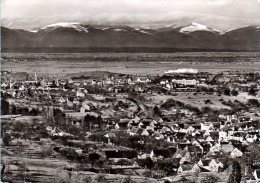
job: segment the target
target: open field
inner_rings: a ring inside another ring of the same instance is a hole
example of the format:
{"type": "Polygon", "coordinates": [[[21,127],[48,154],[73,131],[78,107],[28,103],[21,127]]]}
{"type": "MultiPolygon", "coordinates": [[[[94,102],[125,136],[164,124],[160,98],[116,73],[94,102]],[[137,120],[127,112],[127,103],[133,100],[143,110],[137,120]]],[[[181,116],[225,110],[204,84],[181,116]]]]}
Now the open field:
{"type": "Polygon", "coordinates": [[[260,72],[260,54],[255,52],[217,52],[213,53],[191,52],[189,53],[156,53],[152,54],[138,53],[121,53],[117,54],[111,53],[80,53],[68,54],[64,53],[60,54],[55,53],[3,53],[2,56],[3,59],[2,64],[2,70],[11,70],[14,72],[43,73],[52,75],[53,74],[65,75],[69,73],[75,73],[91,71],[107,71],[116,73],[131,74],[146,74],[159,75],[168,70],[183,68],[192,68],[197,69],[202,72],[213,72],[215,73],[228,70],[249,71],[260,72]]]}
{"type": "Polygon", "coordinates": [[[147,96],[147,100],[152,100],[151,104],[155,105],[153,104],[159,105],[165,103],[167,100],[172,99],[177,101],[182,102],[188,105],[190,105],[194,107],[199,107],[197,108],[202,109],[204,107],[210,107],[214,109],[231,109],[231,107],[223,104],[223,101],[231,101],[233,102],[237,100],[238,101],[244,103],[249,99],[257,99],[257,97],[251,96],[249,96],[246,92],[242,93],[237,96],[219,96],[210,94],[191,92],[176,92],[174,96],[161,94],[162,95],[153,95],[147,96]],[[210,104],[206,104],[208,103],[204,102],[208,100],[210,100],[210,104]]]}

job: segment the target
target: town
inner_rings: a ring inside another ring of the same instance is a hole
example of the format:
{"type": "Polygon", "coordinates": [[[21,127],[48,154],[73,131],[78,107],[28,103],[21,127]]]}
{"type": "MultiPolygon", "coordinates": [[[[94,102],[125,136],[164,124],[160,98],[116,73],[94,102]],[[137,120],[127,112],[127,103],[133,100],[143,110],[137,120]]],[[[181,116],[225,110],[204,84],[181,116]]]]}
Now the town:
{"type": "Polygon", "coordinates": [[[204,183],[227,182],[260,182],[260,74],[256,72],[242,71],[230,71],[214,73],[202,72],[195,69],[179,69],[171,71],[166,71],[160,75],[133,75],[99,71],[77,73],[64,76],[22,72],[2,71],[1,91],[2,151],[2,181],[29,182],[138,182],[199,182],[204,183]]]}

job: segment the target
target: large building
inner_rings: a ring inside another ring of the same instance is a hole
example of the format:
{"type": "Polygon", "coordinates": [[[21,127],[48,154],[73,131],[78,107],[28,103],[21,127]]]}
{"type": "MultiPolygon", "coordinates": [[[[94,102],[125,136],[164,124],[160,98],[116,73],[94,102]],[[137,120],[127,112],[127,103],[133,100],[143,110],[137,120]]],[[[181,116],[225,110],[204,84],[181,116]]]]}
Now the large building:
{"type": "Polygon", "coordinates": [[[172,83],[175,84],[187,86],[196,86],[197,82],[195,79],[172,79],[172,83]]]}

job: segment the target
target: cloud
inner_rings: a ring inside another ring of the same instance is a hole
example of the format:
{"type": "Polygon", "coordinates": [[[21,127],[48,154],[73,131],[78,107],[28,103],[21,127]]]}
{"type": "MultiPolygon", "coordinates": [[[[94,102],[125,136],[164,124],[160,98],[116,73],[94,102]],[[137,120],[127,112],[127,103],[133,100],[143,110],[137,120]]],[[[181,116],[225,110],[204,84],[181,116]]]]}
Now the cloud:
{"type": "Polygon", "coordinates": [[[162,25],[165,24],[186,23],[190,21],[195,21],[209,25],[213,25],[217,28],[224,29],[228,29],[242,25],[256,24],[260,23],[260,0],[108,0],[36,0],[5,0],[2,4],[2,18],[4,23],[12,24],[13,26],[36,27],[59,21],[78,21],[87,23],[110,24],[154,24],[162,25]]]}

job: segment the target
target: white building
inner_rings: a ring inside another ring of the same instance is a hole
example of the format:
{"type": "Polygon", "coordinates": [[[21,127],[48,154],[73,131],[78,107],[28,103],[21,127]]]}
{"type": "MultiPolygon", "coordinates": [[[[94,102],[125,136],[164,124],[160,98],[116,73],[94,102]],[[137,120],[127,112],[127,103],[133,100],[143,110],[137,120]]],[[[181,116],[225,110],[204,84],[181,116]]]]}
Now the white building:
{"type": "Polygon", "coordinates": [[[187,79],[172,79],[172,83],[181,85],[190,86],[195,86],[197,83],[198,82],[194,79],[189,80],[187,79]]]}

